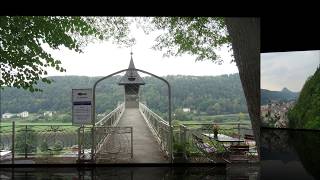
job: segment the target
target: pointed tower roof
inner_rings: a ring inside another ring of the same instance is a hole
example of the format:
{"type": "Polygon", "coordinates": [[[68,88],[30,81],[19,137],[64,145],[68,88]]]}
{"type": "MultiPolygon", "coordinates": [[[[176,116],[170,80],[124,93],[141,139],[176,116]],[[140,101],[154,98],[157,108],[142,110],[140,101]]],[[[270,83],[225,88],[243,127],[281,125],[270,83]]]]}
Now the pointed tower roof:
{"type": "Polygon", "coordinates": [[[133,53],[131,51],[131,58],[130,63],[128,69],[130,70],[127,70],[125,74],[121,79],[118,84],[120,85],[135,84],[140,85],[144,85],[145,83],[138,73],[135,69],[135,68],[132,56],[133,53]]]}

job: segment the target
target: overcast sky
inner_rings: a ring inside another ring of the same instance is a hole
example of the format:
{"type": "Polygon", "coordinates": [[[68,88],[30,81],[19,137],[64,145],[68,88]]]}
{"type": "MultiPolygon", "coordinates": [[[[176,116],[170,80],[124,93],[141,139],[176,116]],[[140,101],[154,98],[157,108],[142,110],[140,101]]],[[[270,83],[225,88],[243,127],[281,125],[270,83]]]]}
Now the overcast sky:
{"type": "MultiPolygon", "coordinates": [[[[163,53],[158,51],[152,50],[151,47],[154,43],[155,33],[146,36],[143,31],[132,25],[131,27],[132,31],[132,36],[136,38],[136,43],[132,48],[133,54],[133,58],[136,68],[148,71],[160,76],[169,75],[194,75],[198,76],[209,75],[216,75],[238,73],[238,70],[235,63],[230,63],[231,59],[231,53],[227,51],[227,48],[221,48],[218,53],[225,62],[221,65],[217,65],[209,61],[195,62],[195,56],[185,55],[177,57],[172,57],[166,58],[162,56],[163,53]]],[[[88,45],[81,54],[71,51],[65,48],[58,50],[50,50],[54,57],[61,60],[63,66],[67,71],[63,73],[58,72],[54,70],[48,70],[50,76],[78,75],[91,76],[104,76],[122,69],[127,69],[130,61],[130,54],[131,48],[120,48],[116,45],[114,45],[110,42],[101,42],[99,43],[93,43],[88,45]]]]}
{"type": "Polygon", "coordinates": [[[264,89],[280,91],[282,88],[286,87],[290,90],[296,92],[301,90],[306,80],[309,76],[313,75],[320,62],[320,51],[294,51],[292,52],[263,53],[261,55],[261,88],[264,89]]]}

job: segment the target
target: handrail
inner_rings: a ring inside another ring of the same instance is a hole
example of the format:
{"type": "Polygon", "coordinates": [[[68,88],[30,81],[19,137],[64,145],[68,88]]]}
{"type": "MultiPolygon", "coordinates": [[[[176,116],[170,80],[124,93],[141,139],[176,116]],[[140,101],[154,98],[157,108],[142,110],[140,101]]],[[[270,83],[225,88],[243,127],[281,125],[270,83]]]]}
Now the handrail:
{"type": "Polygon", "coordinates": [[[211,123],[206,122],[204,123],[184,123],[184,125],[214,125],[212,124],[219,125],[239,125],[237,124],[242,125],[251,125],[251,124],[250,122],[246,123],[231,122],[225,123],[219,123],[209,122],[211,123]]]}
{"type": "Polygon", "coordinates": [[[139,103],[139,109],[147,124],[154,135],[160,146],[163,151],[169,156],[170,156],[170,127],[169,123],[162,118],[151,110],[145,105],[140,102],[139,103]]]}
{"type": "MultiPolygon", "coordinates": [[[[124,102],[123,102],[108,114],[102,118],[102,119],[95,123],[95,126],[97,127],[93,127],[93,132],[96,134],[99,128],[103,127],[106,128],[114,127],[117,125],[125,110],[125,107],[124,102]]],[[[95,139],[94,144],[93,142],[94,152],[99,152],[103,145],[107,141],[110,136],[110,134],[104,134],[104,135],[99,138],[100,139],[95,139]]]]}
{"type": "Polygon", "coordinates": [[[146,106],[140,102],[139,105],[144,109],[145,109],[150,113],[157,118],[158,118],[159,121],[164,124],[168,126],[169,126],[169,123],[166,121],[161,117],[157,114],[155,113],[150,109],[146,106]]]}
{"type": "Polygon", "coordinates": [[[96,126],[105,126],[109,120],[110,121],[111,121],[113,116],[116,115],[119,117],[116,117],[116,121],[115,121],[110,123],[111,126],[113,126],[115,122],[117,122],[117,120],[121,118],[123,111],[124,113],[124,109],[125,107],[123,102],[122,104],[121,104],[108,114],[102,118],[102,119],[95,123],[96,126]]]}

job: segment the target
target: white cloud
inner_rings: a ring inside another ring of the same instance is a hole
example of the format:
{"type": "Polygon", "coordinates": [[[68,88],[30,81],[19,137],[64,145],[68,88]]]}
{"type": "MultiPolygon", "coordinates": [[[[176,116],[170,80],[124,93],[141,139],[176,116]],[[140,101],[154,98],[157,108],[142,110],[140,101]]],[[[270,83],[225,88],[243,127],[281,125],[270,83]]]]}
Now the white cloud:
{"type": "Polygon", "coordinates": [[[318,66],[320,62],[320,51],[297,51],[293,52],[289,52],[267,53],[261,53],[261,88],[265,89],[274,90],[280,90],[285,87],[291,90],[296,91],[300,91],[307,78],[313,74],[318,66]]]}

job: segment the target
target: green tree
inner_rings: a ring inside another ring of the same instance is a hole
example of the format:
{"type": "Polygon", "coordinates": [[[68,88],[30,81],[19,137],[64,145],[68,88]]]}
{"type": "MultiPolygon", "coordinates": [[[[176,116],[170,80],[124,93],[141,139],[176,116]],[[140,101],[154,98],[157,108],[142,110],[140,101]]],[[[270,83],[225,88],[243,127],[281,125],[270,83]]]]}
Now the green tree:
{"type": "Polygon", "coordinates": [[[220,114],[221,112],[221,105],[219,103],[215,103],[213,107],[214,110],[216,114],[220,114]]]}
{"type": "Polygon", "coordinates": [[[6,86],[26,89],[32,92],[41,90],[35,86],[39,80],[49,84],[51,81],[44,77],[47,73],[46,68],[51,67],[62,72],[67,70],[60,66],[62,62],[54,58],[43,46],[46,45],[53,49],[59,49],[63,46],[69,49],[78,52],[82,52],[82,47],[93,40],[106,40],[111,38],[115,43],[131,45],[135,40],[128,38],[129,27],[126,19],[121,17],[93,17],[59,16],[0,16],[0,65],[1,76],[0,83],[1,87],[6,86]]]}
{"type": "Polygon", "coordinates": [[[29,153],[36,152],[37,142],[37,138],[36,134],[33,130],[29,128],[26,130],[22,128],[23,129],[17,130],[17,132],[15,142],[15,148],[16,152],[21,153],[25,153],[25,152],[29,153]]]}
{"type": "Polygon", "coordinates": [[[188,120],[187,114],[181,109],[176,109],[174,112],[174,118],[177,120],[183,121],[188,120]]]}
{"type": "Polygon", "coordinates": [[[316,72],[310,77],[307,79],[301,91],[298,99],[295,105],[292,109],[288,111],[289,127],[292,128],[297,128],[316,129],[320,129],[320,74],[320,68],[317,68],[316,72]]]}

